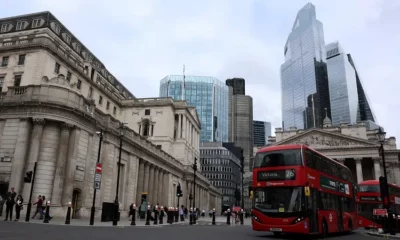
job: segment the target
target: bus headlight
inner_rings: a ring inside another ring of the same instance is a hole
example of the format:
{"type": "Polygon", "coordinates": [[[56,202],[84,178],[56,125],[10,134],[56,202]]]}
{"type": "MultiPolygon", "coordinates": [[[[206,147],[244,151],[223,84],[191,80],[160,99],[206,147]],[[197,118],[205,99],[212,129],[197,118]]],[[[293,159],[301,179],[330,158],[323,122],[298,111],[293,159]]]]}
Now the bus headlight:
{"type": "Polygon", "coordinates": [[[254,215],[253,214],[253,219],[258,222],[261,223],[260,219],[256,216],[254,215]]]}
{"type": "Polygon", "coordinates": [[[299,217],[295,219],[292,223],[292,224],[296,224],[304,220],[306,218],[302,216],[303,217],[299,217]]]}

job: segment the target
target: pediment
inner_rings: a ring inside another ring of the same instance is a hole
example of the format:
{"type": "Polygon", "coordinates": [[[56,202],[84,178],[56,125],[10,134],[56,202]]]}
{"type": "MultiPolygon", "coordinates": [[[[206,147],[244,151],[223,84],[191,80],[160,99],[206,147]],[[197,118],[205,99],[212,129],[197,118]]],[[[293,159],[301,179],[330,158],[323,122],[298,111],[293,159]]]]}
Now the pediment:
{"type": "Polygon", "coordinates": [[[313,148],[319,148],[340,147],[360,147],[377,146],[377,144],[373,142],[366,140],[338,133],[334,133],[321,130],[313,129],[286,139],[280,142],[276,143],[276,145],[295,144],[304,144],[309,146],[313,148]]]}

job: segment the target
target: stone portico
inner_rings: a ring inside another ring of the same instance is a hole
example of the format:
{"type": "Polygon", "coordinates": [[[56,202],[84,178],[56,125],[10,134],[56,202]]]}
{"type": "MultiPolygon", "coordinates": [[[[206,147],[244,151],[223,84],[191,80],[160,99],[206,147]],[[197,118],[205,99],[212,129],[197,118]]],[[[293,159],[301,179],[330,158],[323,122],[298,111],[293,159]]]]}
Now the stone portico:
{"type": "MultiPolygon", "coordinates": [[[[276,136],[270,139],[270,143],[274,145],[295,144],[306,144],[327,156],[346,165],[351,171],[355,181],[360,182],[365,180],[378,179],[383,173],[382,158],[379,151],[380,147],[377,137],[378,130],[368,130],[366,123],[359,123],[354,125],[344,124],[337,126],[326,125],[323,129],[298,130],[292,127],[289,131],[283,131],[282,128],[276,128],[276,136]]],[[[384,145],[388,181],[400,185],[400,171],[399,164],[400,150],[396,148],[396,138],[390,137],[385,140],[384,145]]]]}

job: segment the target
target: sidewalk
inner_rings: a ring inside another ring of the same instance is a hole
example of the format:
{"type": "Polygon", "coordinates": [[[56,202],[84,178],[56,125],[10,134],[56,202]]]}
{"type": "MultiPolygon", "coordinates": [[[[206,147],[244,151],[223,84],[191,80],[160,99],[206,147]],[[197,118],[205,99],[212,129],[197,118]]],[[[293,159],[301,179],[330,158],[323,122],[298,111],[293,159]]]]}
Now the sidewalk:
{"type": "MultiPolygon", "coordinates": [[[[227,217],[223,216],[217,216],[215,220],[217,224],[218,223],[226,223],[227,219],[227,217]]],[[[212,218],[208,217],[204,217],[203,219],[202,217],[197,220],[199,222],[207,222],[211,223],[212,222],[212,218]]],[[[245,218],[244,221],[244,225],[251,225],[251,218],[245,218]]],[[[236,224],[235,224],[234,219],[231,218],[231,225],[236,225],[240,225],[240,222],[236,224]]]]}
{"type": "Polygon", "coordinates": [[[383,238],[388,239],[400,239],[400,234],[393,235],[387,234],[382,234],[375,232],[367,232],[367,234],[371,236],[383,238]]]}

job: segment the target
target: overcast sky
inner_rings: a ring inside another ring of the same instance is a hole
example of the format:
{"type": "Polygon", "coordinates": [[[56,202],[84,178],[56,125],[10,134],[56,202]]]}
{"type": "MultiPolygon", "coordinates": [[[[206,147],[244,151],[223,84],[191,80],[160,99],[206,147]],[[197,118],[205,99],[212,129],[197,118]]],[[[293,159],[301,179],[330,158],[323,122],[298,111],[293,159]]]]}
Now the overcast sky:
{"type": "MultiPolygon", "coordinates": [[[[186,64],[186,75],[196,75],[213,76],[223,81],[232,77],[242,77],[246,79],[246,93],[252,96],[254,103],[254,120],[271,121],[273,129],[281,126],[280,65],[284,62],[283,48],[298,11],[309,1],[303,0],[202,0],[195,1],[173,0],[115,0],[109,1],[87,0],[13,0],[2,2],[1,17],[5,17],[41,11],[49,10],[106,65],[107,69],[137,97],[157,97],[159,93],[159,80],[169,74],[182,74],[182,64],[186,64]]],[[[379,124],[386,128],[387,136],[395,136],[400,140],[400,108],[400,84],[399,80],[400,60],[400,0],[316,0],[311,2],[316,6],[317,18],[324,24],[325,42],[340,41],[345,51],[352,54],[357,66],[379,124]]]]}

